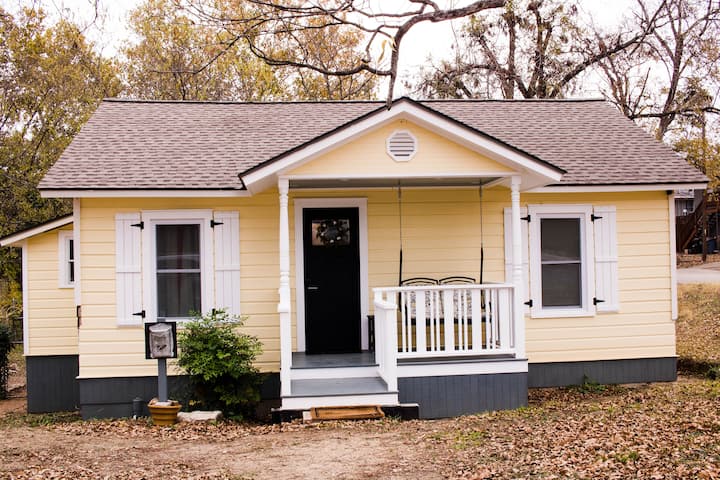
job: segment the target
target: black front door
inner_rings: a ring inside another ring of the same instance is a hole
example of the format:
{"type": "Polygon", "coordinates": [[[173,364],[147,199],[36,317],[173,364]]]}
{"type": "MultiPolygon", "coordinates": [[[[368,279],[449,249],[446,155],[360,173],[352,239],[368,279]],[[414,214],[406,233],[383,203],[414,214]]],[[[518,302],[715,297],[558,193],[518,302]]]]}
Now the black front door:
{"type": "Polygon", "coordinates": [[[360,351],[360,268],[357,208],[305,208],[303,212],[303,246],[304,250],[305,314],[306,349],[307,353],[340,353],[360,351]]]}

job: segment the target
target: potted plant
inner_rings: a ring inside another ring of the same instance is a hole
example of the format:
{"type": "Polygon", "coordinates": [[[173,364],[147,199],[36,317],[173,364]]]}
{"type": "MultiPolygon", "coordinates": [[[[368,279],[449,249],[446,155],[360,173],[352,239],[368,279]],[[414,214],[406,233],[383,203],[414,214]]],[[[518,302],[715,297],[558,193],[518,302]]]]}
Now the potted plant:
{"type": "Polygon", "coordinates": [[[157,398],[153,398],[148,405],[152,420],[154,425],[163,426],[169,426],[175,424],[177,420],[177,415],[182,407],[180,403],[174,400],[170,400],[163,402],[159,401],[157,398]]]}

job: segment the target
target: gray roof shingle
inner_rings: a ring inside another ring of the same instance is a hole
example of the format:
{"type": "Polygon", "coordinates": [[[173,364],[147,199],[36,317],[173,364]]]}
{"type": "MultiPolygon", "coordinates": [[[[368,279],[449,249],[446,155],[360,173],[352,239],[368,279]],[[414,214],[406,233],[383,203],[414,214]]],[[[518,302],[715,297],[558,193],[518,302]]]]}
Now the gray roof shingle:
{"type": "MultiPolygon", "coordinates": [[[[315,102],[267,103],[177,102],[105,100],[40,183],[40,189],[237,189],[242,187],[238,175],[384,107],[384,102],[315,102]]],[[[423,101],[418,103],[566,171],[560,185],[579,185],[683,183],[706,182],[706,177],[683,160],[668,147],[654,139],[604,101],[423,101]]]]}

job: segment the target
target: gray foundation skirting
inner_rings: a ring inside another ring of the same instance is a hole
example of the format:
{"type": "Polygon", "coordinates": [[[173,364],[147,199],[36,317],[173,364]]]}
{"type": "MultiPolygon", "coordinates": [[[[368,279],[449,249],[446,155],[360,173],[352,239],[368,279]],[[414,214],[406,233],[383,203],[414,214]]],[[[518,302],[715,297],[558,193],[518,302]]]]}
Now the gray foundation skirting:
{"type": "Polygon", "coordinates": [[[26,356],[27,397],[27,409],[29,413],[41,413],[76,410],[79,405],[79,396],[77,376],[79,368],[78,355],[55,355],[51,356],[26,356]]]}
{"type": "MultiPolygon", "coordinates": [[[[399,402],[419,404],[420,418],[442,418],[487,411],[518,408],[527,405],[527,388],[576,385],[589,381],[604,384],[673,381],[677,378],[675,357],[658,358],[546,363],[530,363],[528,373],[410,377],[398,379],[399,402]]],[[[133,400],[140,399],[136,404],[142,415],[147,415],[147,403],[157,393],[157,378],[153,376],[112,378],[78,379],[78,357],[74,355],[58,356],[27,356],[27,378],[28,412],[39,413],[80,409],[83,419],[133,416],[133,400]]],[[[280,382],[278,373],[266,374],[261,390],[262,401],[257,414],[263,417],[280,404],[280,382]]],[[[184,401],[189,397],[189,383],[186,376],[168,377],[169,396],[184,401]]]]}
{"type": "Polygon", "coordinates": [[[399,403],[419,403],[419,417],[425,419],[450,417],[487,411],[519,408],[527,405],[527,373],[508,373],[504,374],[462,375],[398,378],[399,403]]]}
{"type": "Polygon", "coordinates": [[[677,357],[663,357],[657,358],[610,360],[570,362],[538,363],[529,363],[528,384],[530,388],[579,385],[587,381],[603,384],[611,384],[657,382],[675,381],[677,377],[677,357]]]}
{"type": "MultiPolygon", "coordinates": [[[[145,416],[149,415],[147,404],[151,399],[157,395],[157,377],[153,376],[146,377],[132,377],[79,379],[80,395],[80,412],[83,419],[96,418],[107,418],[130,417],[135,413],[145,416]],[[133,412],[133,404],[135,399],[140,399],[135,403],[140,412],[133,412]]],[[[261,388],[261,396],[263,400],[258,410],[259,415],[263,416],[271,407],[279,405],[279,374],[266,374],[261,388]]],[[[168,376],[168,396],[186,405],[190,394],[188,376],[168,376]]]]}

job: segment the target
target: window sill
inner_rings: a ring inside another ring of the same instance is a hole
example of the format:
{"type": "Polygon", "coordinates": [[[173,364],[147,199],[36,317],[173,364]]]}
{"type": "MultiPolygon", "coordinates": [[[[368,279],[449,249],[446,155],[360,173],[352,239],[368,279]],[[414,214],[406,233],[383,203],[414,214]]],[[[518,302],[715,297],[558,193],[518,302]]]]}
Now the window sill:
{"type": "Polygon", "coordinates": [[[531,318],[568,318],[591,317],[595,317],[596,312],[584,309],[565,309],[560,308],[556,309],[545,309],[531,313],[531,318]]]}

